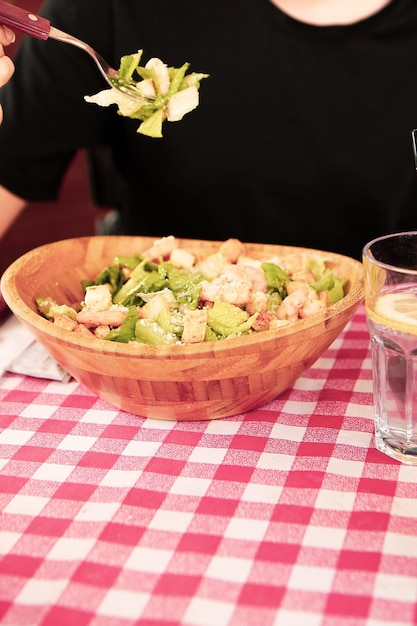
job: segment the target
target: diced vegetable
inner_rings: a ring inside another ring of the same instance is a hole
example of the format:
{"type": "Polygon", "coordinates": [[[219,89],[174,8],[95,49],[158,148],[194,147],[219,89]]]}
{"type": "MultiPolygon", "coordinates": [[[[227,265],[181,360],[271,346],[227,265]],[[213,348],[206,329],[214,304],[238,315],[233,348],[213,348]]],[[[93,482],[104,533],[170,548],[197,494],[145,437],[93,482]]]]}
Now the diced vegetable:
{"type": "Polygon", "coordinates": [[[226,337],[232,334],[241,334],[248,331],[257,315],[255,313],[251,318],[247,312],[236,306],[227,302],[215,302],[212,308],[209,309],[207,319],[207,323],[216,334],[226,337]]]}
{"type": "Polygon", "coordinates": [[[223,340],[230,337],[272,330],[279,332],[282,327],[315,314],[344,297],[345,279],[335,275],[324,259],[298,254],[264,260],[254,259],[246,254],[245,247],[240,241],[230,239],[220,245],[219,250],[202,259],[179,246],[178,241],[172,235],[153,242],[149,249],[141,254],[130,256],[117,255],[111,264],[103,269],[94,280],[83,280],[84,296],[78,311],[47,296],[37,298],[36,302],[40,314],[69,331],[77,331],[106,340],[123,343],[135,342],[159,345],[188,344],[223,340]]]}

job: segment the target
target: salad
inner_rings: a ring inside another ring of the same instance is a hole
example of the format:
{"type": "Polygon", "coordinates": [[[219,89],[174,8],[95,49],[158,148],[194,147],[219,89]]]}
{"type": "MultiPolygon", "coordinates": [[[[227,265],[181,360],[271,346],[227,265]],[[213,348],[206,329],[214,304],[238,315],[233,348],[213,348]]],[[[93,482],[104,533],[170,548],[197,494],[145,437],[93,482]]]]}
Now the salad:
{"type": "Polygon", "coordinates": [[[152,58],[144,66],[140,65],[143,49],[136,53],[122,57],[117,77],[112,80],[120,89],[110,87],[94,95],[85,96],[85,101],[106,107],[116,103],[120,115],[141,121],[137,132],[153,138],[162,138],[162,126],[164,121],[180,121],[183,116],[197,107],[199,103],[199,91],[200,81],[210,75],[201,73],[187,73],[190,63],[185,63],[179,68],[169,67],[158,58],[152,58]],[[123,93],[123,87],[128,85],[137,91],[137,100],[128,95],[123,93]]]}
{"type": "Polygon", "coordinates": [[[135,342],[158,345],[183,344],[216,341],[282,327],[319,312],[344,297],[345,279],[336,277],[321,256],[297,253],[261,260],[248,257],[243,242],[232,238],[220,244],[218,250],[202,258],[182,247],[173,235],[155,241],[149,249],[133,256],[117,256],[92,280],[82,280],[84,298],[76,309],[55,301],[46,295],[36,298],[38,312],[53,323],[70,331],[105,340],[128,343],[135,342]]]}

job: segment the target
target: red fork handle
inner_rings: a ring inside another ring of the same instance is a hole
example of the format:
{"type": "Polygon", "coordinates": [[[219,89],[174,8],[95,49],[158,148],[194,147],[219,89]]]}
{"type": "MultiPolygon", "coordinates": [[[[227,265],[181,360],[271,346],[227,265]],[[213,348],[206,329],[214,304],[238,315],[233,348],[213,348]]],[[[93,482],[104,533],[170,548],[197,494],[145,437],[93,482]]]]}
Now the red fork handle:
{"type": "Polygon", "coordinates": [[[36,38],[45,40],[48,39],[50,31],[50,22],[45,18],[9,3],[4,0],[0,0],[0,23],[8,26],[15,30],[21,31],[36,38]]]}

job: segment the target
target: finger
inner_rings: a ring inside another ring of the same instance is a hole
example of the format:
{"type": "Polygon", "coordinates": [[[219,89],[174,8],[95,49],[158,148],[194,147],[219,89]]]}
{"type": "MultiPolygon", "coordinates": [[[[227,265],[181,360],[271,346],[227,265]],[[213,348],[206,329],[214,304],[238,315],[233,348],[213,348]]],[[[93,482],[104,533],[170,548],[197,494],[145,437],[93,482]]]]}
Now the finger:
{"type": "Polygon", "coordinates": [[[0,87],[4,85],[10,79],[14,72],[15,67],[13,61],[7,56],[2,56],[0,59],[0,87]]]}
{"type": "Polygon", "coordinates": [[[14,31],[13,31],[8,27],[4,25],[0,25],[0,43],[4,45],[8,45],[14,43],[16,38],[15,35],[14,31]]]}

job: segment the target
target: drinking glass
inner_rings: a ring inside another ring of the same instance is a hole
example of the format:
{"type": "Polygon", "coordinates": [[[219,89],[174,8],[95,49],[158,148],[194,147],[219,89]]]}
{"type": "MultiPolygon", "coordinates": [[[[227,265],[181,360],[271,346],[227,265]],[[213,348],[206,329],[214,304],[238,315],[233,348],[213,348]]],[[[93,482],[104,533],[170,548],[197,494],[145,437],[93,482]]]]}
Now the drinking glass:
{"type": "Polygon", "coordinates": [[[390,234],[375,239],[366,244],[363,250],[366,316],[371,342],[375,429],[375,443],[378,450],[403,463],[417,465],[417,231],[390,234]]]}

